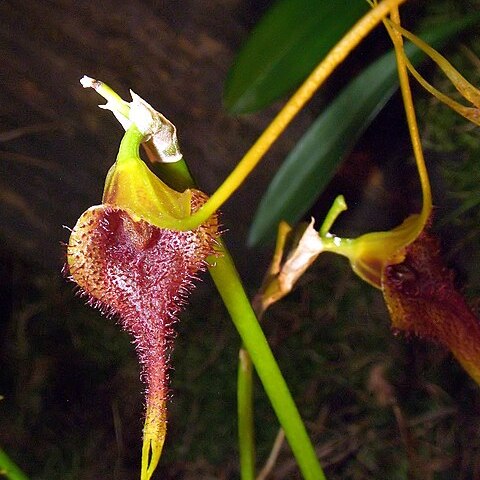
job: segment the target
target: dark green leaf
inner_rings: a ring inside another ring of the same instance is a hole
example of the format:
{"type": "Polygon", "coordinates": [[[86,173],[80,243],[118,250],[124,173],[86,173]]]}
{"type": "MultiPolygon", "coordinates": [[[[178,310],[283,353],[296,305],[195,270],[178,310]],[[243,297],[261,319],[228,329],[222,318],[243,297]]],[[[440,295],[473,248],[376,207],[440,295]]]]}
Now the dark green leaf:
{"type": "MultiPolygon", "coordinates": [[[[274,177],[261,201],[250,230],[248,242],[251,246],[273,238],[279,221],[284,220],[293,224],[310,208],[329,182],[340,164],[353,147],[358,139],[387,101],[398,87],[393,50],[374,62],[351,82],[335,99],[315,122],[297,144],[274,177]]],[[[437,49],[450,38],[476,21],[480,17],[476,15],[464,19],[435,27],[435,30],[419,35],[437,49]]],[[[425,57],[415,46],[407,45],[406,51],[413,63],[417,64],[425,57]]]]}
{"type": "Polygon", "coordinates": [[[367,11],[368,7],[366,0],[281,0],[272,7],[254,29],[238,56],[226,82],[224,102],[228,111],[234,113],[245,113],[261,109],[288,92],[298,85],[356,21],[367,11]]]}

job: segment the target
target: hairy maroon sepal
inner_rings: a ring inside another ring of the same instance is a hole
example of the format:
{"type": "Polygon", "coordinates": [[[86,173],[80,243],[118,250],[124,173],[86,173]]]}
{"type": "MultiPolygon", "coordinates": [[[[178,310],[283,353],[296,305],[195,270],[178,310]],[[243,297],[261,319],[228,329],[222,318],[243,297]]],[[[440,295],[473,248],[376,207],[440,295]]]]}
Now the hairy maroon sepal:
{"type": "MultiPolygon", "coordinates": [[[[205,258],[212,254],[218,229],[216,217],[193,231],[176,231],[158,228],[143,221],[134,221],[128,211],[106,204],[89,208],[79,219],[72,232],[67,251],[68,269],[72,279],[80,286],[82,293],[88,297],[89,304],[99,308],[102,312],[118,316],[122,327],[131,334],[142,366],[142,378],[147,388],[147,409],[156,411],[160,417],[165,417],[165,406],[168,389],[168,379],[167,368],[173,334],[173,326],[200,271],[206,268],[205,258]]],[[[192,190],[192,210],[196,210],[205,200],[204,194],[192,190]]]]}
{"type": "Polygon", "coordinates": [[[449,349],[475,381],[480,384],[480,323],[466,303],[463,297],[455,288],[453,273],[443,264],[438,240],[425,229],[414,242],[406,247],[404,260],[400,263],[386,266],[382,276],[382,289],[392,320],[392,325],[396,329],[441,343],[449,349]]]}

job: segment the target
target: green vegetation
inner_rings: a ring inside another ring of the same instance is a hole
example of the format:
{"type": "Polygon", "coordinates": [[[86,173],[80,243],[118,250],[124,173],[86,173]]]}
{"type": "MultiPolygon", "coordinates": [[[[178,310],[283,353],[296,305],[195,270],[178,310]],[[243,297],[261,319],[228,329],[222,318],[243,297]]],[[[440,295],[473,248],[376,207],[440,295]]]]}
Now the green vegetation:
{"type": "MultiPolygon", "coordinates": [[[[400,479],[467,479],[479,474],[477,460],[480,450],[479,396],[478,388],[444,349],[414,338],[393,335],[382,295],[353,275],[346,260],[323,254],[301,279],[292,294],[270,308],[261,321],[266,337],[300,412],[328,480],[377,478],[400,479]]],[[[92,478],[124,480],[139,476],[139,441],[142,430],[142,384],[129,339],[114,324],[83,305],[83,299],[71,299],[71,288],[55,276],[13,259],[5,260],[16,274],[11,280],[15,301],[8,311],[8,321],[0,325],[2,344],[0,360],[0,444],[33,480],[92,478]]],[[[235,394],[240,340],[209,280],[197,289],[177,326],[171,385],[174,400],[169,404],[169,428],[165,450],[155,478],[235,478],[239,476],[235,394]]],[[[443,236],[448,260],[461,274],[458,279],[474,304],[480,291],[478,232],[480,192],[477,162],[480,144],[476,129],[417,87],[415,97],[433,185],[438,230],[443,236]]],[[[417,176],[410,174],[404,163],[389,176],[389,159],[368,159],[368,169],[352,159],[366,144],[354,145],[366,129],[366,139],[374,139],[386,112],[378,113],[385,103],[387,111],[397,100],[386,104],[394,85],[382,85],[382,95],[357,114],[366,118],[348,132],[354,140],[339,153],[337,140],[335,163],[319,173],[340,183],[352,178],[366,178],[351,194],[360,205],[343,218],[339,229],[347,232],[369,222],[364,213],[373,194],[394,208],[399,197],[388,193],[398,188],[406,197],[418,195],[417,176]]],[[[270,401],[255,377],[253,390],[258,472],[267,458],[280,426],[269,402],[275,403],[274,388],[263,378],[270,401]]],[[[448,57],[475,85],[479,83],[478,39],[467,31],[460,46],[447,27],[443,41],[450,37],[448,57]]],[[[300,479],[300,472],[285,441],[273,469],[272,478],[300,479]]],[[[291,203],[283,186],[274,196],[280,207],[279,217],[258,234],[259,218],[267,214],[260,209],[251,234],[257,242],[264,240],[291,203]]],[[[299,200],[293,218],[298,219],[318,202],[328,203],[332,194],[323,183],[313,194],[299,200]]],[[[260,94],[246,94],[243,84],[241,105],[235,103],[232,83],[225,103],[234,111],[253,110],[253,106],[244,107],[245,98],[256,98],[256,108],[270,103],[260,94]]],[[[0,449],[0,464],[12,480],[24,479],[7,458],[0,449]]],[[[426,73],[437,88],[451,95],[450,86],[434,69],[426,73]]],[[[403,131],[404,117],[398,117],[388,130],[392,137],[403,131]]],[[[432,19],[441,7],[427,14],[423,29],[438,25],[432,19]]],[[[256,284],[245,286],[249,292],[257,292],[263,272],[258,272],[256,284]]],[[[460,21],[465,28],[477,19],[467,14],[460,21]]],[[[248,349],[253,338],[243,332],[234,319],[248,349]]],[[[277,28],[273,20],[278,13],[268,13],[268,28],[277,28]]],[[[219,273],[217,283],[227,283],[232,277],[219,273]]],[[[293,0],[278,4],[292,9],[293,0]]],[[[295,85],[285,83],[284,94],[295,85]]],[[[342,98],[339,92],[330,105],[342,98]]],[[[267,82],[259,91],[269,91],[267,82]]],[[[371,79],[367,83],[378,93],[371,79]]]]}

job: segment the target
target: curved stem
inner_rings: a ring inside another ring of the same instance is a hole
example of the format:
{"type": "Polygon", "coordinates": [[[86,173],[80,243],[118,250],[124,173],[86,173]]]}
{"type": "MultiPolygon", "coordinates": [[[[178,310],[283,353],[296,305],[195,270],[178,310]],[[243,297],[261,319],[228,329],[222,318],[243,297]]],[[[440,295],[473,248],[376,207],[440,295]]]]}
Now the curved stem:
{"type": "MultiPolygon", "coordinates": [[[[413,100],[409,83],[407,66],[405,62],[405,57],[402,36],[400,32],[394,30],[385,22],[388,31],[394,45],[396,56],[397,66],[401,91],[412,145],[421,185],[423,200],[421,215],[421,221],[418,228],[423,230],[423,227],[430,217],[432,206],[432,196],[428,173],[425,162],[418,127],[413,100]]],[[[400,16],[398,8],[392,9],[391,18],[394,23],[400,25],[400,16]]],[[[417,235],[421,233],[418,230],[417,235]]]]}
{"type": "MultiPolygon", "coordinates": [[[[255,462],[250,459],[255,458],[255,435],[253,409],[253,375],[252,360],[247,350],[242,346],[239,352],[239,361],[237,391],[238,407],[239,441],[240,460],[241,470],[241,480],[246,480],[255,479],[255,462]]],[[[269,279],[273,276],[278,275],[281,267],[281,261],[283,257],[286,240],[291,228],[286,222],[282,222],[279,227],[279,232],[272,261],[266,275],[265,279],[269,279]]],[[[264,289],[269,287],[264,280],[264,284],[254,298],[252,303],[252,307],[258,321],[260,322],[266,309],[280,297],[273,300],[264,289]]]]}
{"type": "Polygon", "coordinates": [[[359,20],[328,54],[309,76],[245,155],[236,167],[206,203],[185,222],[187,229],[195,228],[211,216],[235,191],[242,183],[285,129],[318,89],[336,68],[363,39],[392,9],[405,2],[407,0],[384,0],[367,13],[363,18],[359,20]]]}
{"type": "MultiPolygon", "coordinates": [[[[407,0],[384,0],[377,4],[349,30],[345,36],[338,42],[299,88],[244,156],[235,168],[205,204],[189,217],[181,220],[173,220],[165,222],[164,227],[179,230],[193,230],[203,223],[221,207],[240,186],[278,138],[319,88],[329,77],[336,68],[350,53],[389,13],[407,0]]],[[[107,100],[107,109],[109,104],[113,104],[112,110],[122,124],[129,115],[129,104],[124,101],[109,87],[103,83],[85,76],[81,81],[83,87],[92,87],[107,100]]]]}
{"type": "Polygon", "coordinates": [[[279,455],[284,441],[285,435],[283,429],[279,429],[269,456],[264,466],[258,475],[256,480],[266,480],[273,468],[279,455]]]}
{"type": "MultiPolygon", "coordinates": [[[[210,259],[209,272],[249,355],[246,359],[251,359],[277,417],[284,431],[293,453],[305,480],[325,480],[324,474],[297,408],[254,312],[253,308],[246,294],[233,261],[225,245],[220,240],[218,250],[219,256],[215,256],[210,259]]],[[[245,425],[245,430],[240,434],[247,443],[244,444],[243,461],[246,468],[253,449],[253,417],[245,425]]],[[[187,169],[183,180],[191,188],[196,186],[187,169]]],[[[245,379],[247,391],[242,387],[246,397],[252,376],[247,367],[245,379]]],[[[251,475],[253,466],[249,465],[247,475],[251,475]]],[[[253,398],[249,395],[248,403],[253,398]]],[[[249,413],[241,412],[248,417],[249,413]]],[[[250,402],[246,407],[251,408],[250,402]]]]}
{"type": "Polygon", "coordinates": [[[323,223],[320,228],[319,233],[321,237],[325,237],[329,232],[334,223],[338,217],[341,213],[347,210],[347,206],[343,195],[338,195],[335,199],[326,216],[323,223]]]}
{"type": "Polygon", "coordinates": [[[459,73],[448,60],[419,37],[404,29],[398,24],[389,22],[393,29],[404,36],[427,54],[441,69],[450,80],[459,93],[467,100],[478,108],[480,108],[480,91],[459,73]]]}
{"type": "Polygon", "coordinates": [[[412,64],[409,59],[405,55],[405,62],[409,71],[412,75],[420,84],[420,85],[432,95],[462,116],[471,122],[479,126],[480,126],[480,113],[478,108],[474,107],[468,107],[454,100],[437,89],[425,80],[412,64]]]}
{"type": "Polygon", "coordinates": [[[126,130],[125,134],[122,138],[117,156],[117,162],[126,162],[132,159],[140,158],[139,150],[145,136],[141,133],[136,125],[132,125],[131,127],[126,130]]]}

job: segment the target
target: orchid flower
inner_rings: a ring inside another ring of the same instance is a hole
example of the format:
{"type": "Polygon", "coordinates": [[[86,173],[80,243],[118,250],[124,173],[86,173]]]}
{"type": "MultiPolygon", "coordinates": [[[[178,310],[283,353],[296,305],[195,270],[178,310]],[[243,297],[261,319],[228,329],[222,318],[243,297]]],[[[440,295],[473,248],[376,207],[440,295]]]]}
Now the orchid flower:
{"type": "Polygon", "coordinates": [[[317,235],[312,222],[304,230],[299,240],[288,253],[284,255],[285,237],[291,229],[283,224],[279,230],[278,248],[268,274],[256,301],[264,309],[288,293],[293,285],[320,253],[331,252],[347,257],[354,272],[365,281],[382,291],[395,330],[414,335],[437,342],[448,348],[471,377],[480,385],[480,323],[454,285],[454,274],[442,262],[439,241],[431,231],[432,217],[432,198],[430,184],[418,132],[413,103],[408,82],[407,68],[428,91],[471,121],[478,124],[478,109],[480,105],[480,92],[463,78],[446,59],[420,39],[399,26],[399,17],[393,13],[392,19],[384,21],[396,50],[400,82],[412,143],[423,195],[422,209],[419,213],[410,215],[397,227],[389,231],[373,232],[362,235],[357,238],[343,238],[330,233],[330,229],[340,213],[347,209],[343,196],[337,197],[317,235]],[[407,59],[403,48],[402,35],[412,41],[435,61],[452,81],[457,89],[475,107],[465,107],[443,95],[423,80],[407,59]]]}
{"type": "MultiPolygon", "coordinates": [[[[112,111],[126,131],[115,163],[108,172],[102,202],[83,213],[72,231],[67,249],[67,272],[91,305],[118,318],[123,328],[132,335],[142,368],[142,379],[146,386],[146,414],[143,439],[141,480],[150,480],[158,463],[166,436],[169,356],[172,348],[173,326],[199,273],[207,267],[207,258],[222,249],[219,239],[217,210],[241,184],[297,113],[335,68],[364,36],[392,10],[391,20],[395,22],[395,9],[405,0],[384,0],[359,22],[314,71],[210,199],[183,180],[187,177],[173,124],[132,91],[132,102],[126,102],[103,83],[84,76],[82,85],[93,88],[108,101],[103,107],[112,111]],[[175,166],[169,170],[168,185],[158,178],[139,156],[140,144],[144,147],[151,164],[168,163],[175,166]]],[[[337,200],[319,231],[315,232],[312,221],[293,250],[283,258],[284,242],[280,242],[275,261],[262,291],[262,309],[285,295],[318,255],[327,250],[347,257],[353,269],[361,278],[382,291],[391,315],[394,328],[436,340],[448,347],[474,379],[480,383],[480,324],[453,286],[453,276],[441,263],[437,241],[430,232],[432,201],[428,175],[423,158],[407,77],[407,61],[403,51],[400,28],[394,27],[391,34],[396,50],[402,91],[423,194],[422,211],[408,217],[402,224],[390,231],[368,233],[354,239],[338,237],[330,231],[335,220],[346,205],[342,197],[337,200]]],[[[216,283],[225,285],[219,291],[249,352],[305,478],[317,480],[324,476],[297,410],[249,304],[227,254],[223,251],[211,273],[216,283]]],[[[251,447],[243,457],[249,462],[251,447]]]]}
{"type": "MultiPolygon", "coordinates": [[[[167,228],[173,222],[181,222],[206,201],[207,196],[198,190],[190,189],[178,193],[155,176],[138,155],[141,142],[147,142],[152,155],[168,159],[180,157],[172,125],[139,97],[133,94],[133,103],[109,101],[106,108],[111,108],[127,130],[121,144],[116,162],[107,174],[102,203],[86,210],[80,217],[72,231],[67,249],[67,269],[71,279],[78,284],[89,303],[105,313],[118,317],[123,329],[132,335],[142,369],[141,377],[146,386],[146,412],[143,439],[141,480],[148,480],[154,472],[160,457],[166,433],[166,417],[168,394],[168,369],[174,331],[173,326],[200,271],[207,269],[206,258],[213,254],[218,230],[217,216],[213,217],[195,229],[180,231],[167,228]]],[[[105,87],[98,82],[83,79],[86,86],[93,86],[102,91],[105,87]]]]}

